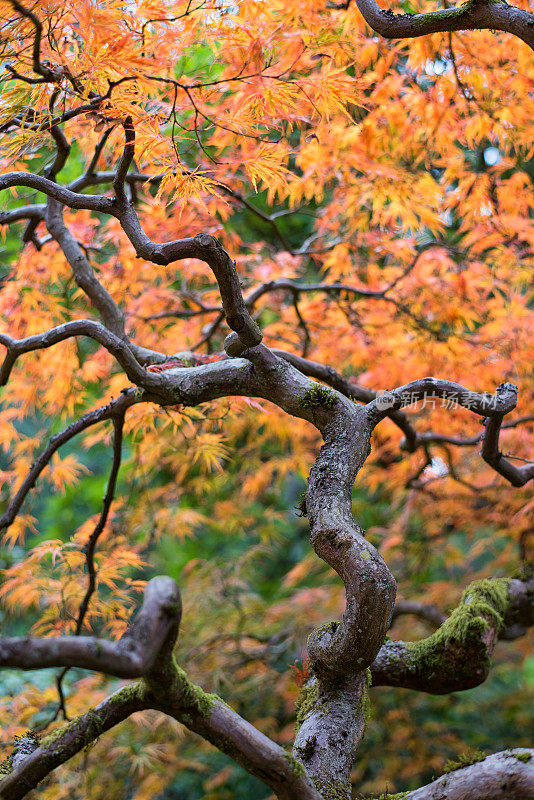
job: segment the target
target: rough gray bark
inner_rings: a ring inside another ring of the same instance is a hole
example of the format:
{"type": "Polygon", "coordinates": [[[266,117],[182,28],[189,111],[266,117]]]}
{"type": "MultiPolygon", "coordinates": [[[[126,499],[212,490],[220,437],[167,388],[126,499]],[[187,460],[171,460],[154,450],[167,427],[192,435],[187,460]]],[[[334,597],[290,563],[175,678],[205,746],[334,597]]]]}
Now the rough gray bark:
{"type": "Polygon", "coordinates": [[[449,773],[430,784],[407,794],[403,800],[483,800],[531,800],[534,795],[534,750],[520,748],[516,748],[491,755],[481,761],[449,773]]]}
{"type": "MultiPolygon", "coordinates": [[[[520,38],[534,50],[534,14],[499,0],[468,0],[459,6],[420,14],[396,14],[390,9],[382,10],[375,0],[355,0],[362,15],[371,28],[385,38],[414,38],[436,32],[468,30],[495,30],[508,32],[520,38]]],[[[348,7],[349,0],[345,3],[341,3],[336,7],[348,7]]]]}

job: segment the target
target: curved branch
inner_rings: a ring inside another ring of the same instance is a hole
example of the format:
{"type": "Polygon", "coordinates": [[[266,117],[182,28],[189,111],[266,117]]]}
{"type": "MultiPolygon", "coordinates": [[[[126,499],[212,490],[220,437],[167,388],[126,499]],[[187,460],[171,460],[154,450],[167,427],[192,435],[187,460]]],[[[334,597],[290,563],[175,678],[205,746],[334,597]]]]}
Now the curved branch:
{"type": "Polygon", "coordinates": [[[426,377],[411,382],[394,390],[378,395],[367,407],[375,425],[391,411],[422,400],[431,402],[437,399],[445,399],[450,403],[454,403],[485,417],[501,417],[514,409],[517,401],[517,386],[510,383],[502,383],[494,394],[488,393],[481,394],[470,390],[459,384],[447,380],[431,377],[426,377]]]}
{"type": "Polygon", "coordinates": [[[162,244],[155,243],[146,234],[142,228],[133,204],[128,201],[124,192],[124,181],[135,152],[135,131],[131,122],[125,126],[125,147],[114,184],[115,189],[118,193],[111,213],[119,220],[124,231],[135,249],[137,257],[141,257],[160,265],[167,265],[173,262],[187,258],[196,258],[205,262],[212,270],[218,284],[225,316],[229,326],[237,336],[232,338],[230,348],[226,351],[232,355],[238,355],[247,348],[257,346],[262,340],[261,331],[250,315],[245,305],[235,263],[216,238],[208,234],[201,233],[193,237],[162,244]]]}
{"type": "Polygon", "coordinates": [[[94,669],[122,677],[145,675],[145,682],[122,690],[44,741],[24,759],[20,765],[0,783],[0,796],[6,800],[18,800],[54,769],[133,712],[148,708],[154,708],[172,716],[222,750],[273,789],[280,800],[322,800],[300,763],[223,703],[217,696],[207,694],[188,680],[184,672],[176,666],[172,653],[179,625],[181,608],[179,592],[173,579],[159,576],[148,583],[142,608],[123,638],[116,643],[85,637],[60,637],[56,639],[38,639],[0,640],[0,664],[28,668],[64,665],[94,669]]]}
{"type": "Polygon", "coordinates": [[[427,604],[416,601],[412,601],[403,599],[398,599],[392,613],[391,625],[399,616],[409,615],[413,615],[425,621],[438,628],[447,618],[435,604],[427,604]]]}
{"type": "Polygon", "coordinates": [[[58,731],[43,739],[38,747],[21,762],[14,771],[5,776],[0,782],[0,797],[4,800],[21,800],[57,767],[64,763],[93,742],[101,735],[134,713],[151,707],[148,699],[149,693],[142,682],[136,685],[123,688],[58,731]]]}
{"type": "MultiPolygon", "coordinates": [[[[499,451],[498,443],[503,417],[516,407],[518,387],[510,383],[500,384],[494,394],[479,394],[453,382],[431,377],[427,377],[412,382],[399,388],[384,393],[367,405],[373,425],[395,410],[420,400],[433,402],[437,399],[445,400],[451,406],[462,406],[485,418],[486,429],[483,438],[482,456],[485,461],[514,486],[519,487],[534,478],[534,464],[526,464],[520,467],[511,464],[499,451]]],[[[414,446],[413,441],[407,449],[414,446]]]]}
{"type": "MultiPolygon", "coordinates": [[[[367,404],[373,401],[379,395],[376,391],[356,384],[345,378],[333,368],[283,350],[273,349],[274,353],[290,363],[305,375],[318,379],[340,392],[350,399],[367,404]]],[[[405,435],[406,440],[411,446],[416,440],[418,435],[403,411],[393,411],[387,415],[405,435]]]]}
{"type": "MultiPolygon", "coordinates": [[[[409,452],[414,452],[418,447],[425,446],[429,444],[449,444],[461,447],[468,447],[473,446],[481,442],[484,438],[484,431],[471,437],[450,436],[431,431],[417,433],[413,442],[401,441],[401,449],[405,449],[409,452]]],[[[503,430],[517,427],[517,426],[534,421],[534,415],[527,415],[508,421],[501,426],[503,430]]]]}
{"type": "Polygon", "coordinates": [[[92,267],[86,255],[65,224],[63,218],[62,206],[54,200],[49,198],[45,217],[47,229],[58,244],[72,269],[77,285],[84,291],[100,314],[105,325],[119,337],[124,337],[124,315],[109,293],[96,278],[92,267]]]}
{"type": "Polygon", "coordinates": [[[525,632],[527,627],[534,625],[534,578],[528,581],[500,579],[477,581],[466,588],[459,605],[434,634],[418,642],[385,641],[371,667],[373,686],[385,685],[413,689],[434,694],[445,694],[468,689],[480,685],[487,677],[491,664],[490,660],[498,638],[515,638],[525,632]]]}
{"type": "Polygon", "coordinates": [[[403,796],[404,800],[468,800],[524,800],[530,800],[534,795],[534,749],[516,748],[491,755],[482,760],[465,767],[449,772],[427,786],[421,787],[403,796]]]}
{"type": "Polygon", "coordinates": [[[7,352],[0,370],[0,387],[6,384],[13,366],[20,355],[47,348],[67,339],[77,336],[86,336],[98,342],[115,357],[117,361],[123,368],[130,380],[144,386],[155,389],[159,381],[145,371],[140,365],[134,356],[127,341],[117,336],[101,324],[92,320],[74,320],[62,324],[43,333],[30,336],[20,340],[15,340],[6,334],[0,333],[0,344],[6,347],[7,352]]]}
{"type": "Polygon", "coordinates": [[[0,212],[0,225],[8,225],[14,222],[25,220],[31,220],[37,222],[44,220],[44,216],[46,208],[45,204],[35,204],[31,205],[22,206],[18,208],[0,212]]]}
{"type": "Polygon", "coordinates": [[[31,83],[44,82],[54,82],[59,76],[54,70],[44,65],[41,61],[40,52],[43,29],[42,23],[35,13],[27,8],[17,0],[8,0],[18,13],[25,18],[31,21],[35,31],[32,52],[32,65],[33,71],[41,77],[43,81],[32,79],[31,83]]]}
{"type": "Polygon", "coordinates": [[[207,694],[188,680],[186,675],[173,661],[163,656],[158,660],[145,680],[153,692],[152,707],[172,716],[192,731],[198,734],[239,763],[251,774],[259,778],[273,790],[279,800],[322,800],[300,762],[288,754],[284,749],[264,735],[225,704],[217,695],[207,694]]]}
{"type": "Polygon", "coordinates": [[[443,9],[421,14],[395,14],[389,9],[383,11],[375,0],[354,0],[365,20],[374,31],[386,38],[413,38],[437,32],[467,30],[480,30],[484,29],[497,30],[511,33],[520,38],[534,50],[534,15],[524,10],[508,4],[502,0],[468,0],[458,7],[443,9]]]}
{"type": "MultiPolygon", "coordinates": [[[[230,328],[237,334],[239,345],[230,351],[232,355],[237,355],[245,349],[260,344],[262,337],[261,331],[250,315],[244,302],[235,263],[216,238],[208,234],[201,233],[193,237],[159,244],[149,239],[141,226],[133,205],[124,197],[113,200],[103,196],[86,195],[71,191],[43,177],[29,173],[8,173],[0,177],[0,190],[16,186],[26,186],[42,192],[63,205],[76,209],[87,209],[115,216],[121,223],[122,227],[136,251],[137,256],[160,265],[165,265],[187,258],[196,258],[205,262],[212,270],[218,283],[225,315],[230,328]]],[[[58,218],[58,209],[52,205],[48,226],[49,230],[58,241],[65,240],[65,231],[61,228],[58,218]]],[[[92,298],[103,290],[99,283],[97,287],[82,287],[88,294],[90,288],[93,292],[92,298]]],[[[64,252],[68,249],[74,251],[75,240],[61,245],[64,252]]],[[[80,261],[80,251],[79,245],[73,259],[80,261]]],[[[129,140],[126,147],[131,148],[133,144],[129,140]]]]}
{"type": "Polygon", "coordinates": [[[132,117],[128,116],[123,124],[125,136],[125,146],[113,182],[113,186],[115,193],[117,203],[127,205],[127,200],[125,190],[125,182],[129,168],[133,160],[135,153],[135,132],[132,117]]]}
{"type": "Polygon", "coordinates": [[[521,466],[517,466],[510,463],[502,454],[499,449],[499,438],[502,425],[503,415],[498,415],[487,420],[482,449],[482,456],[485,462],[489,464],[492,468],[508,480],[514,487],[521,487],[534,477],[534,464],[525,464],[521,466]]]}
{"type": "Polygon", "coordinates": [[[17,172],[0,174],[0,190],[13,187],[26,187],[34,189],[56,200],[62,204],[74,209],[86,209],[108,214],[112,214],[113,208],[113,200],[104,196],[79,194],[70,190],[45,177],[31,173],[17,172]]]}
{"type": "Polygon", "coordinates": [[[125,678],[141,677],[150,670],[163,646],[175,643],[181,616],[181,601],[177,585],[170,577],[158,576],[147,583],[142,608],[122,638],[116,642],[85,636],[66,636],[47,638],[17,637],[0,638],[0,667],[11,667],[26,670],[53,667],[77,667],[101,672],[108,675],[125,678]]]}
{"type": "Polygon", "coordinates": [[[45,168],[44,173],[45,177],[55,181],[57,173],[61,171],[65,165],[71,150],[71,146],[67,140],[62,130],[59,126],[55,125],[50,128],[50,133],[57,146],[55,156],[53,162],[45,168]]]}

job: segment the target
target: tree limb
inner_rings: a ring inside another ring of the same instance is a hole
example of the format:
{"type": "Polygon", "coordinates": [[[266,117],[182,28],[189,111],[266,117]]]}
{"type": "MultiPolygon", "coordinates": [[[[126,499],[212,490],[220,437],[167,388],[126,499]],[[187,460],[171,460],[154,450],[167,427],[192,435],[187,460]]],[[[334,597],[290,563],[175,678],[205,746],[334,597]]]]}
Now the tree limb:
{"type": "Polygon", "coordinates": [[[412,601],[403,599],[398,599],[393,610],[391,624],[399,617],[405,615],[414,615],[438,628],[447,618],[435,604],[427,604],[416,601],[412,601]]]}
{"type": "Polygon", "coordinates": [[[367,405],[371,418],[374,424],[397,409],[420,400],[434,402],[439,398],[446,400],[450,404],[461,406],[483,416],[486,429],[483,438],[482,455],[485,461],[514,486],[518,487],[522,486],[534,477],[534,465],[528,464],[518,467],[512,464],[499,452],[498,443],[503,417],[517,406],[517,387],[510,383],[500,384],[494,394],[479,394],[453,382],[431,377],[427,377],[412,382],[397,389],[383,393],[367,405]]]}
{"type": "Polygon", "coordinates": [[[407,793],[402,800],[513,800],[530,800],[534,795],[534,750],[523,748],[515,748],[491,755],[466,767],[449,772],[430,784],[407,793]]]}
{"type": "Polygon", "coordinates": [[[171,578],[160,575],[147,583],[142,607],[122,638],[116,642],[84,636],[66,636],[46,638],[18,637],[0,637],[0,667],[20,668],[24,670],[54,667],[75,667],[97,671],[118,677],[131,678],[143,676],[150,670],[160,650],[170,639],[175,642],[181,615],[181,603],[178,588],[171,578]]]}
{"type": "Polygon", "coordinates": [[[38,747],[20,763],[15,770],[4,777],[0,782],[0,800],[21,800],[57,767],[64,763],[93,742],[101,735],[136,712],[150,708],[146,686],[140,682],[136,685],[123,688],[58,731],[43,739],[38,747]]]}
{"type": "Polygon", "coordinates": [[[435,633],[423,640],[413,643],[389,640],[384,643],[371,667],[373,686],[385,685],[413,689],[434,694],[446,694],[457,691],[462,691],[480,685],[487,677],[491,664],[490,660],[498,638],[515,638],[525,632],[527,627],[534,625],[534,577],[527,581],[499,579],[478,581],[467,587],[458,606],[435,633]]]}
{"type": "Polygon", "coordinates": [[[383,11],[375,0],[354,0],[365,20],[375,32],[386,38],[413,38],[437,32],[449,31],[490,29],[512,33],[520,38],[534,50],[534,15],[524,10],[508,4],[502,0],[468,0],[460,6],[419,14],[395,14],[389,9],[383,11]]]}
{"type": "Polygon", "coordinates": [[[52,82],[58,79],[58,74],[52,69],[44,65],[41,61],[40,52],[43,29],[42,23],[35,13],[27,8],[17,0],[9,0],[14,9],[22,16],[31,21],[35,31],[32,52],[32,67],[34,72],[42,78],[42,81],[34,79],[31,83],[44,82],[52,82]]]}
{"type": "Polygon", "coordinates": [[[156,377],[146,373],[134,356],[127,340],[120,338],[100,323],[92,320],[75,320],[61,324],[43,333],[16,340],[6,334],[0,333],[0,344],[6,347],[7,351],[0,370],[0,386],[5,385],[16,361],[22,354],[47,348],[67,339],[77,336],[86,336],[98,342],[115,357],[131,381],[149,388],[157,388],[158,382],[156,377]]]}

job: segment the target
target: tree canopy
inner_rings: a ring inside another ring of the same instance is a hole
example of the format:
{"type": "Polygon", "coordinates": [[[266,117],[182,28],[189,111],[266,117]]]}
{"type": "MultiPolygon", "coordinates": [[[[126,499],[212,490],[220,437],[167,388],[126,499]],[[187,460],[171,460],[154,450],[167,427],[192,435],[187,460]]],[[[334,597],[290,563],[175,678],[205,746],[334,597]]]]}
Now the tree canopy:
{"type": "Polygon", "coordinates": [[[84,0],[64,3],[0,0],[2,62],[0,120],[2,260],[0,279],[0,545],[3,636],[0,640],[0,742],[6,751],[0,778],[0,798],[103,798],[339,800],[403,789],[411,800],[534,796],[534,751],[528,749],[527,683],[534,684],[526,634],[534,619],[532,540],[534,161],[532,146],[534,17],[532,4],[471,0],[456,8],[415,0],[382,11],[373,0],[342,3],[199,0],[84,0]],[[506,676],[500,697],[477,696],[507,711],[515,742],[490,713],[483,748],[501,752],[464,755],[439,779],[445,760],[464,744],[439,721],[452,713],[440,695],[469,710],[469,691],[485,683],[495,657],[506,676]],[[416,706],[422,695],[437,695],[433,706],[416,706]]]}

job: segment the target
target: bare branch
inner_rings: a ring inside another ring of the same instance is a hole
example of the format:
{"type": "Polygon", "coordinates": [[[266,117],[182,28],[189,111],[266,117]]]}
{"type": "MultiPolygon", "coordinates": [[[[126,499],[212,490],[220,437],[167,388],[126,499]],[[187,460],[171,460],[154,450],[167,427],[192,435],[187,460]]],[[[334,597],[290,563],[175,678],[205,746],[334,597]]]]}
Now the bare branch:
{"type": "Polygon", "coordinates": [[[8,225],[14,222],[31,219],[38,222],[44,220],[44,216],[46,208],[45,204],[36,204],[23,206],[18,208],[0,212],[0,225],[8,225]]]}
{"type": "Polygon", "coordinates": [[[130,166],[133,160],[135,152],[135,131],[133,125],[133,121],[131,117],[127,117],[123,125],[125,134],[125,146],[113,182],[113,186],[115,193],[117,203],[122,205],[127,203],[127,199],[124,190],[126,177],[130,166]]]}
{"type": "Polygon", "coordinates": [[[234,346],[231,355],[237,355],[248,347],[253,347],[261,342],[262,336],[260,329],[251,317],[244,303],[239,280],[234,262],[214,236],[201,233],[192,238],[183,239],[163,244],[158,244],[150,240],[142,228],[134,207],[127,199],[124,193],[124,181],[135,151],[135,133],[131,120],[126,131],[126,145],[119,165],[117,186],[122,183],[122,193],[115,201],[112,208],[109,212],[121,222],[122,227],[135,249],[137,256],[161,265],[166,265],[185,258],[197,258],[208,264],[213,271],[220,290],[223,308],[229,327],[238,335],[239,347],[234,346]]]}
{"type": "Polygon", "coordinates": [[[162,657],[147,676],[146,680],[154,695],[153,706],[177,719],[188,728],[201,736],[239,763],[251,774],[259,778],[273,790],[279,800],[322,800],[300,762],[242,718],[215,695],[205,693],[198,687],[190,683],[185,674],[174,662],[162,657]]]}
{"type": "Polygon", "coordinates": [[[392,613],[392,625],[397,618],[404,615],[413,615],[418,617],[423,620],[428,622],[436,628],[440,626],[447,618],[439,609],[435,604],[427,604],[416,601],[398,599],[392,613]]]}
{"type": "Polygon", "coordinates": [[[59,126],[56,125],[51,127],[50,132],[55,142],[57,147],[54,160],[44,171],[44,176],[47,178],[55,181],[57,175],[64,167],[69,155],[71,148],[62,130],[59,126]]]}
{"type": "Polygon", "coordinates": [[[472,391],[459,384],[449,381],[432,377],[425,377],[395,389],[379,395],[367,406],[372,420],[376,423],[385,417],[391,411],[422,400],[445,398],[477,414],[487,417],[501,417],[515,408],[517,399],[517,387],[510,383],[501,384],[495,394],[486,393],[480,394],[472,391]]]}
{"type": "MultiPolygon", "coordinates": [[[[234,262],[214,236],[201,233],[193,237],[162,244],[154,243],[143,231],[133,205],[126,200],[119,203],[103,196],[84,195],[59,186],[46,178],[30,173],[8,173],[0,177],[0,190],[14,186],[28,186],[44,193],[59,203],[77,209],[89,209],[117,217],[135,249],[138,256],[157,264],[164,265],[187,258],[197,258],[210,265],[218,284],[226,319],[230,327],[237,335],[240,343],[239,352],[258,344],[262,338],[261,331],[250,315],[244,303],[239,280],[234,262]]],[[[67,243],[59,208],[49,203],[48,227],[53,236],[62,243],[63,252],[80,248],[75,241],[67,243]]],[[[92,287],[88,277],[87,292],[91,291],[103,303],[101,284],[92,287]]],[[[80,253],[76,252],[72,258],[81,262],[80,253]]],[[[235,345],[231,354],[237,355],[235,345]]],[[[131,149],[132,145],[129,141],[127,147],[131,149]]]]}
{"type": "Polygon", "coordinates": [[[139,681],[137,685],[123,688],[92,709],[74,720],[58,732],[54,732],[48,737],[43,739],[39,746],[18,765],[16,769],[4,777],[0,782],[0,797],[4,800],[21,800],[58,766],[64,763],[93,742],[101,735],[136,712],[149,708],[148,691],[143,683],[139,681]]]}
{"type": "MultiPolygon", "coordinates": [[[[431,431],[417,433],[413,443],[409,444],[406,440],[401,442],[401,448],[413,453],[418,447],[430,444],[448,444],[461,447],[467,447],[474,446],[484,440],[485,432],[483,431],[471,437],[466,437],[446,435],[431,431]]],[[[525,415],[509,421],[500,426],[503,430],[513,428],[534,421],[534,415],[525,415]]]]}
{"type": "Polygon", "coordinates": [[[501,1],[493,2],[486,0],[469,0],[458,7],[448,8],[420,14],[395,14],[389,9],[383,11],[375,0],[354,0],[364,18],[371,28],[383,37],[391,39],[404,38],[413,38],[442,31],[481,30],[487,29],[509,32],[520,38],[534,50],[534,14],[501,1]]]}
{"type": "Polygon", "coordinates": [[[77,284],[84,291],[100,314],[106,327],[119,337],[124,338],[124,316],[119,307],[109,293],[97,279],[87,256],[67,227],[64,222],[61,205],[50,198],[47,205],[46,222],[48,230],[60,247],[72,270],[77,284]]]}
{"type": "Polygon", "coordinates": [[[113,200],[104,196],[88,195],[77,193],[63,187],[48,178],[31,173],[11,172],[0,176],[0,190],[18,186],[31,188],[43,193],[56,200],[62,204],[74,209],[87,209],[111,214],[113,209],[113,200]]]}
{"type": "MultiPolygon", "coordinates": [[[[517,387],[510,383],[504,383],[499,386],[494,394],[473,392],[458,384],[448,381],[431,377],[426,377],[378,396],[367,407],[375,425],[392,411],[420,400],[434,401],[439,397],[468,409],[485,418],[486,431],[483,435],[482,455],[485,461],[514,486],[522,486],[534,477],[534,465],[529,463],[519,467],[513,465],[499,452],[498,443],[503,417],[515,408],[517,399],[517,387]]],[[[405,449],[414,449],[420,443],[428,444],[429,441],[446,441],[447,437],[441,437],[434,434],[430,437],[415,438],[405,449]]],[[[475,444],[474,440],[469,440],[467,444],[475,444]]],[[[453,438],[449,443],[458,444],[453,438]]]]}
{"type": "Polygon", "coordinates": [[[482,448],[482,457],[489,465],[510,482],[513,486],[520,487],[530,480],[534,478],[534,464],[528,463],[521,466],[513,465],[499,450],[499,437],[502,425],[503,415],[498,415],[487,420],[485,433],[482,448]]]}
{"type": "Polygon", "coordinates": [[[77,667],[101,672],[118,677],[131,678],[145,675],[151,668],[158,654],[164,645],[168,647],[169,640],[176,641],[181,614],[181,603],[178,588],[171,578],[158,576],[147,583],[143,603],[139,613],[122,638],[116,642],[84,636],[66,636],[47,638],[16,637],[0,638],[0,667],[12,667],[26,670],[53,667],[77,667]]]}
{"type": "MultiPolygon", "coordinates": [[[[364,403],[371,403],[377,396],[377,392],[354,383],[350,380],[345,378],[333,368],[288,352],[283,350],[273,349],[274,353],[290,363],[305,375],[318,379],[340,392],[350,399],[364,403]]],[[[388,415],[404,434],[407,442],[413,447],[418,435],[406,416],[402,411],[393,411],[388,415]]]]}
{"type": "Polygon", "coordinates": [[[114,432],[113,445],[113,457],[111,469],[99,519],[89,538],[84,550],[85,550],[87,571],[89,578],[87,590],[80,607],[76,624],[75,635],[80,635],[90,600],[96,588],[96,571],[94,559],[95,550],[98,539],[105,527],[115,492],[116,483],[121,462],[123,430],[125,415],[125,410],[113,417],[114,432]]]}
{"type": "Polygon", "coordinates": [[[491,755],[468,766],[449,772],[432,783],[408,793],[404,796],[404,800],[468,800],[530,800],[534,795],[534,750],[523,748],[516,748],[491,755]]]}
{"type": "Polygon", "coordinates": [[[117,336],[100,323],[92,320],[74,320],[62,324],[43,333],[16,340],[6,334],[0,333],[0,344],[7,348],[7,352],[0,370],[0,387],[7,383],[12,368],[19,356],[25,353],[47,348],[74,336],[86,336],[97,341],[116,358],[128,377],[134,382],[147,388],[156,389],[159,383],[157,378],[149,374],[141,366],[133,354],[128,341],[117,336]]]}

